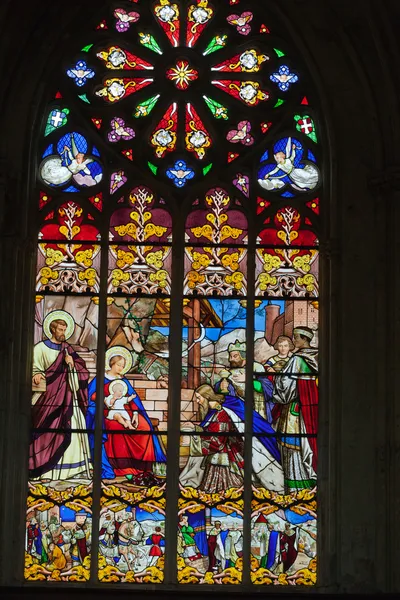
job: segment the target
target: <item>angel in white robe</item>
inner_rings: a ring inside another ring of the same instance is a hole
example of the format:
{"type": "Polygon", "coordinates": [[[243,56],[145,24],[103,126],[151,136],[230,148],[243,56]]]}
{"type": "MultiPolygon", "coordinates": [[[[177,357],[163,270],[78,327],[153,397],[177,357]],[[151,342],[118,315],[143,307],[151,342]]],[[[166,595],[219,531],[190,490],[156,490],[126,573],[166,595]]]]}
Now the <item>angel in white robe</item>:
{"type": "Polygon", "coordinates": [[[280,189],[289,183],[293,188],[299,191],[306,191],[314,189],[318,185],[320,178],[319,170],[315,165],[308,163],[303,167],[295,166],[296,158],[296,151],[297,147],[295,143],[291,143],[293,138],[289,137],[286,146],[285,153],[279,150],[274,156],[277,166],[272,170],[268,172],[261,178],[258,181],[261,187],[269,191],[280,189]]]}

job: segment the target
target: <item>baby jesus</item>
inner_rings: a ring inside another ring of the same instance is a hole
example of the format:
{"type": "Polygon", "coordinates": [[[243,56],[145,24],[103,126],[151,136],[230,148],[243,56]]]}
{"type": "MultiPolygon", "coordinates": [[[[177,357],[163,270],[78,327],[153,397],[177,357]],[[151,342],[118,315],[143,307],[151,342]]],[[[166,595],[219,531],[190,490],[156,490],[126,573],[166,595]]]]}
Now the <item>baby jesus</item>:
{"type": "Polygon", "coordinates": [[[105,398],[105,405],[109,410],[106,418],[110,420],[114,420],[118,422],[127,429],[135,430],[138,425],[138,412],[133,412],[132,420],[125,407],[134,397],[134,395],[127,397],[128,387],[124,381],[120,380],[115,380],[109,384],[109,390],[110,394],[105,398]]]}

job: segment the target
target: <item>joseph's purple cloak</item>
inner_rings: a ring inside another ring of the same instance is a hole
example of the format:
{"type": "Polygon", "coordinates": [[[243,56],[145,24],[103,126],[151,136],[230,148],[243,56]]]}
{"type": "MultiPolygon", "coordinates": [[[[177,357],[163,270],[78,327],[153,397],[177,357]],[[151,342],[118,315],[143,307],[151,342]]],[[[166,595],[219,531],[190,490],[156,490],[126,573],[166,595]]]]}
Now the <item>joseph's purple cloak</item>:
{"type": "Polygon", "coordinates": [[[29,476],[35,479],[55,467],[71,442],[71,420],[73,409],[73,396],[68,381],[68,366],[65,362],[65,348],[73,358],[79,382],[79,388],[77,394],[78,404],[85,416],[89,399],[88,398],[87,390],[89,375],[84,360],[80,358],[70,345],[62,342],[60,352],[55,362],[45,371],[46,383],[46,391],[41,394],[36,403],[32,408],[32,420],[33,432],[30,445],[29,470],[29,476]]]}

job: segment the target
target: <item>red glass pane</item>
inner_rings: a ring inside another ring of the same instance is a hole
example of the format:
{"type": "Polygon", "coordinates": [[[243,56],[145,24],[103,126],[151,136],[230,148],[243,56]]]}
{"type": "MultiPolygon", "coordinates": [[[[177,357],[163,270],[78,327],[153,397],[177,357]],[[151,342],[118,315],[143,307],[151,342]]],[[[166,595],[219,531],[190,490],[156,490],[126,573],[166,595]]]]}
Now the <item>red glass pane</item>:
{"type": "Polygon", "coordinates": [[[168,152],[175,151],[177,140],[177,122],[178,118],[177,103],[173,103],[167,110],[163,117],[158,124],[151,137],[151,143],[155,150],[156,155],[161,159],[168,152]]]}
{"type": "Polygon", "coordinates": [[[210,135],[192,104],[188,103],[186,106],[186,115],[185,138],[186,147],[188,151],[196,154],[197,158],[203,159],[206,153],[206,151],[212,144],[211,136],[210,135]]]}

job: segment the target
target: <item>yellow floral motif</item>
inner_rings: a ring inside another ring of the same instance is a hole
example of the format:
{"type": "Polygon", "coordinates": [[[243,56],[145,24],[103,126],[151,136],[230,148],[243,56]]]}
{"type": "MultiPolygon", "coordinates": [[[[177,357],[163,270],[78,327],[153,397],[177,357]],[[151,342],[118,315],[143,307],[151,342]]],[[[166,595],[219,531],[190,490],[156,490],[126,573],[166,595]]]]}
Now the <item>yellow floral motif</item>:
{"type": "Polygon", "coordinates": [[[285,244],[289,244],[294,242],[298,237],[298,232],[294,230],[290,232],[289,237],[285,231],[280,230],[277,234],[277,237],[282,240],[285,244]]]}
{"type": "Polygon", "coordinates": [[[178,575],[178,583],[182,584],[199,583],[201,575],[195,568],[186,566],[183,558],[178,558],[177,564],[178,568],[177,577],[178,575]]]}
{"type": "Polygon", "coordinates": [[[312,274],[308,274],[303,277],[299,277],[297,280],[297,284],[300,286],[304,286],[305,287],[307,292],[311,293],[315,290],[316,286],[315,284],[316,282],[315,278],[312,274]]]}
{"type": "MultiPolygon", "coordinates": [[[[30,494],[28,497],[28,508],[38,503],[39,498],[42,502],[46,499],[58,504],[62,504],[69,500],[75,499],[79,498],[80,504],[87,506],[91,506],[92,500],[91,496],[92,492],[91,485],[80,485],[75,487],[71,487],[61,491],[50,487],[48,488],[39,483],[34,485],[30,485],[30,494]]],[[[42,510],[46,510],[44,507],[42,510]]]]}
{"type": "Polygon", "coordinates": [[[192,267],[194,269],[197,271],[206,268],[210,265],[211,261],[210,257],[204,254],[194,251],[192,255],[193,260],[192,267]]]}
{"type": "Polygon", "coordinates": [[[191,231],[196,238],[199,238],[204,237],[211,241],[212,241],[213,231],[212,227],[207,224],[200,227],[192,228],[191,231]]]}
{"type": "Polygon", "coordinates": [[[280,585],[289,585],[288,581],[287,580],[287,574],[285,573],[281,573],[280,575],[279,573],[277,584],[280,585]]]}
{"type": "Polygon", "coordinates": [[[233,285],[236,290],[239,291],[242,289],[243,285],[244,275],[240,272],[230,275],[226,276],[225,281],[228,285],[233,285]]]}
{"type": "Polygon", "coordinates": [[[163,566],[164,566],[163,557],[157,560],[157,565],[146,568],[146,574],[143,578],[143,583],[151,583],[158,584],[162,583],[164,579],[163,566]]]}
{"type": "Polygon", "coordinates": [[[92,249],[88,249],[86,250],[77,252],[76,255],[76,259],[77,263],[84,265],[86,267],[91,267],[93,263],[93,251],[92,249]]]}
{"type": "MultiPolygon", "coordinates": [[[[56,264],[59,264],[64,258],[64,254],[59,250],[55,250],[52,248],[46,248],[45,251],[46,261],[46,265],[50,267],[56,264]]],[[[44,245],[41,245],[41,247],[44,251],[44,245]]]]}
{"type": "Polygon", "coordinates": [[[217,578],[224,584],[240,584],[242,581],[242,573],[238,569],[234,567],[231,567],[226,569],[221,573],[221,577],[217,578]]]}
{"type": "Polygon", "coordinates": [[[168,284],[168,280],[169,276],[167,271],[163,270],[160,270],[155,273],[150,274],[150,281],[158,284],[161,289],[166,288],[168,284]]]}
{"type": "Polygon", "coordinates": [[[268,273],[269,272],[280,267],[281,265],[281,260],[278,256],[274,256],[266,252],[263,256],[264,268],[263,266],[264,271],[268,273]]]}
{"type": "Polygon", "coordinates": [[[94,286],[96,283],[96,270],[92,268],[89,268],[84,271],[79,273],[78,277],[80,281],[87,281],[88,286],[94,286]]]}
{"type": "Polygon", "coordinates": [[[99,569],[98,574],[99,581],[103,582],[104,583],[114,583],[118,582],[123,575],[119,572],[117,568],[109,565],[108,564],[105,568],[101,569],[99,569]]]}
{"type": "Polygon", "coordinates": [[[147,254],[146,259],[146,263],[151,266],[156,267],[154,268],[161,269],[164,265],[163,261],[164,255],[164,250],[160,250],[158,251],[147,254]]]}
{"type": "Polygon", "coordinates": [[[53,271],[51,268],[47,267],[43,267],[40,272],[40,281],[42,285],[47,285],[50,281],[51,280],[56,280],[58,277],[58,273],[57,271],[53,271]]]}
{"type": "Polygon", "coordinates": [[[153,223],[149,223],[145,226],[144,231],[145,236],[144,239],[146,240],[150,237],[154,235],[159,238],[163,236],[167,230],[167,228],[160,226],[154,225],[153,223]]]}
{"type": "Polygon", "coordinates": [[[229,268],[235,271],[239,268],[239,255],[238,251],[233,253],[224,255],[221,260],[222,265],[226,268],[229,268]]]}
{"type": "Polygon", "coordinates": [[[197,284],[201,284],[205,282],[205,277],[204,275],[200,275],[198,272],[194,271],[190,271],[187,276],[188,280],[188,287],[191,289],[195,289],[195,288],[197,284]]]}
{"type": "Polygon", "coordinates": [[[259,287],[261,291],[265,291],[267,290],[269,286],[275,286],[277,282],[277,278],[269,275],[268,273],[262,273],[259,277],[259,287]]]}
{"type": "Polygon", "coordinates": [[[236,228],[234,228],[228,225],[226,225],[221,228],[220,236],[220,240],[222,243],[225,239],[229,238],[236,239],[243,233],[243,230],[236,228]]]}
{"type": "Polygon", "coordinates": [[[136,234],[137,226],[133,223],[129,223],[125,225],[116,226],[115,229],[120,237],[124,237],[124,236],[128,235],[133,238],[136,238],[136,234]]]}
{"type": "Polygon", "coordinates": [[[107,502],[104,496],[111,498],[116,498],[123,501],[132,506],[137,505],[144,500],[152,499],[152,503],[160,508],[165,508],[165,497],[163,497],[165,492],[164,486],[158,487],[144,488],[137,492],[133,492],[111,485],[103,487],[102,507],[107,502]]]}
{"type": "MultiPolygon", "coordinates": [[[[118,249],[116,255],[117,253],[117,260],[116,264],[119,268],[123,268],[126,266],[130,266],[134,263],[136,258],[132,252],[127,252],[121,249],[118,249]]],[[[114,250],[118,248],[115,246],[110,247],[114,250]]]]}
{"type": "Polygon", "coordinates": [[[310,270],[311,255],[304,255],[302,256],[297,256],[293,261],[293,265],[296,269],[300,270],[305,273],[308,273],[310,270]]]}
{"type": "Polygon", "coordinates": [[[70,240],[74,238],[81,230],[80,227],[75,225],[70,229],[65,226],[61,226],[59,229],[60,233],[66,238],[70,240]]]}
{"type": "MultiPolygon", "coordinates": [[[[219,200],[219,204],[222,206],[226,206],[229,204],[230,200],[229,196],[228,195],[224,195],[223,199],[221,199],[219,200]]],[[[214,197],[212,196],[206,196],[206,203],[210,206],[214,205],[215,201],[214,197]]]]}

